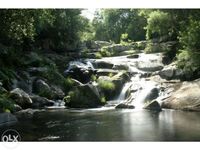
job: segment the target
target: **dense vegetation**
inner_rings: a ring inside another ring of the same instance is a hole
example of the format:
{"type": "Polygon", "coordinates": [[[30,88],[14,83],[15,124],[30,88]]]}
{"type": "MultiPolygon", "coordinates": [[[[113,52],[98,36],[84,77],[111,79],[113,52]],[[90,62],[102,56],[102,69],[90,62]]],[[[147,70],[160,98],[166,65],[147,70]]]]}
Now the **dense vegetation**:
{"type": "MultiPolygon", "coordinates": [[[[88,52],[88,48],[82,47],[84,44],[90,48],[92,41],[107,41],[114,44],[119,44],[127,46],[125,51],[119,54],[115,49],[115,47],[109,48],[105,46],[99,52],[95,53],[95,57],[98,58],[115,55],[130,54],[129,49],[134,49],[133,42],[140,41],[148,41],[144,47],[140,42],[135,46],[139,49],[144,49],[148,53],[162,51],[164,52],[177,62],[178,67],[192,74],[196,72],[200,69],[200,45],[199,41],[200,37],[200,11],[186,9],[182,10],[148,9],[103,9],[96,11],[94,19],[91,21],[81,15],[81,9],[75,9],[2,9],[0,12],[0,63],[0,88],[5,88],[0,90],[0,107],[6,110],[7,108],[12,109],[13,105],[9,102],[10,97],[9,93],[4,92],[4,90],[11,90],[12,79],[18,78],[19,71],[27,69],[31,67],[45,67],[48,69],[43,72],[39,72],[37,75],[56,85],[60,85],[66,94],[71,90],[74,83],[71,79],[63,77],[63,72],[69,61],[77,58],[80,54],[80,49],[83,53],[88,52]],[[172,50],[169,50],[165,43],[171,41],[176,43],[172,50]]],[[[108,83],[100,82],[102,88],[114,89],[115,87],[112,82],[108,83]]],[[[44,96],[48,90],[46,91],[41,91],[40,95],[44,96]]],[[[53,93],[50,98],[55,97],[53,93]]],[[[76,98],[77,95],[70,94],[76,98]]]]}

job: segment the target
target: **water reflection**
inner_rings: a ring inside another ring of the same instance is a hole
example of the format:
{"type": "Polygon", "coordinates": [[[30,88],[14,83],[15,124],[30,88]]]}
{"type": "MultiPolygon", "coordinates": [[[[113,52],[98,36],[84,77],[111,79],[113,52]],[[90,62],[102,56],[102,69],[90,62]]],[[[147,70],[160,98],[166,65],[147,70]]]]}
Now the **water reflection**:
{"type": "MultiPolygon", "coordinates": [[[[42,112],[35,115],[32,119],[28,120],[22,120],[19,124],[6,128],[13,128],[18,130],[25,141],[29,140],[46,140],[69,141],[196,141],[200,140],[200,113],[194,112],[188,112],[169,110],[164,110],[161,112],[157,112],[145,110],[112,110],[76,110],[52,111],[42,112]]],[[[0,129],[2,132],[6,127],[0,129]]]]}

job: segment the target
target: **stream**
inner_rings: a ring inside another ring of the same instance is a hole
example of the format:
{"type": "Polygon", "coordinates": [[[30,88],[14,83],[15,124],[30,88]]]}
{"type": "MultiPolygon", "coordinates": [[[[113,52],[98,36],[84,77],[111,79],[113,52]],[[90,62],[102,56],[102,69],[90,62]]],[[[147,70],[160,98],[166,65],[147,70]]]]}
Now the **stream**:
{"type": "MultiPolygon", "coordinates": [[[[90,60],[90,62],[94,63],[94,61],[106,61],[115,64],[127,65],[129,71],[132,75],[129,82],[125,83],[118,97],[114,100],[108,102],[108,105],[100,108],[86,109],[46,109],[35,112],[32,117],[24,119],[20,118],[18,123],[13,125],[1,127],[0,129],[0,133],[8,129],[16,129],[20,134],[23,141],[200,141],[200,125],[199,112],[192,112],[164,109],[161,111],[155,111],[142,109],[152,90],[161,88],[161,84],[153,80],[141,76],[145,74],[152,73],[164,67],[161,61],[161,54],[142,54],[136,59],[129,59],[125,56],[107,58],[103,58],[100,60],[90,60]],[[123,102],[128,99],[126,96],[127,91],[131,89],[133,91],[129,97],[132,101],[127,101],[135,107],[135,109],[114,109],[116,105],[123,102]]],[[[162,101],[162,98],[168,96],[167,91],[163,92],[160,90],[158,92],[158,96],[154,98],[159,102],[162,101]]]]}
{"type": "Polygon", "coordinates": [[[145,110],[141,110],[127,109],[123,110],[109,109],[105,109],[71,110],[64,109],[62,110],[50,110],[48,111],[35,113],[34,118],[26,120],[22,120],[17,124],[13,126],[5,127],[0,131],[3,131],[9,128],[16,129],[20,134],[23,141],[90,141],[200,141],[200,124],[199,113],[195,112],[189,112],[170,110],[164,110],[160,112],[157,112],[145,110]]]}

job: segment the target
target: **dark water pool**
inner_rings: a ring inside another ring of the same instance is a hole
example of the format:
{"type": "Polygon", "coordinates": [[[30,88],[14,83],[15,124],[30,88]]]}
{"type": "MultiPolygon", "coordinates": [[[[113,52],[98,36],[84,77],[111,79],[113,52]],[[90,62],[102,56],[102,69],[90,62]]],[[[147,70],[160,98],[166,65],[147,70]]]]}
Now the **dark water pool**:
{"type": "Polygon", "coordinates": [[[200,113],[196,112],[187,112],[171,110],[164,110],[161,112],[157,112],[145,110],[117,110],[113,109],[109,110],[100,110],[50,110],[48,111],[35,113],[32,119],[20,119],[18,124],[7,127],[1,127],[0,129],[1,133],[8,128],[16,129],[20,134],[23,141],[91,141],[200,141],[200,113]]]}

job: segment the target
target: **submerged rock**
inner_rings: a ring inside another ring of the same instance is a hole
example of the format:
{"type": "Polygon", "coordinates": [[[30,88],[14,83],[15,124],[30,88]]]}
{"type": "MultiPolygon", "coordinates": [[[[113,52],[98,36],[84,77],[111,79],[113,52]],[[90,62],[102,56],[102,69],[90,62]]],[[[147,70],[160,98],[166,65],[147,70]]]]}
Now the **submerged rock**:
{"type": "Polygon", "coordinates": [[[161,111],[162,109],[160,104],[155,100],[152,101],[146,105],[145,104],[144,109],[154,110],[161,111]]]}
{"type": "Polygon", "coordinates": [[[136,107],[134,106],[129,104],[121,103],[119,104],[114,108],[119,109],[134,109],[136,107]]]}
{"type": "Polygon", "coordinates": [[[16,113],[15,112],[16,117],[20,120],[21,119],[32,119],[35,113],[36,113],[44,111],[45,110],[31,109],[30,108],[28,109],[22,110],[16,113]]]}
{"type": "Polygon", "coordinates": [[[190,82],[183,82],[179,89],[178,89],[174,92],[173,92],[171,96],[162,102],[162,106],[163,108],[178,109],[185,110],[200,111],[200,79],[190,82]]]}
{"type": "Polygon", "coordinates": [[[16,103],[17,104],[23,108],[30,108],[30,107],[32,104],[32,100],[28,94],[21,89],[17,88],[13,90],[10,92],[10,98],[14,100],[16,103]]]}
{"type": "Polygon", "coordinates": [[[131,58],[136,59],[134,58],[139,58],[139,55],[138,54],[135,54],[127,56],[127,58],[131,58]]]}
{"type": "Polygon", "coordinates": [[[18,120],[17,119],[13,114],[5,112],[6,113],[0,113],[0,126],[4,126],[13,124],[17,122],[18,120]]]}

